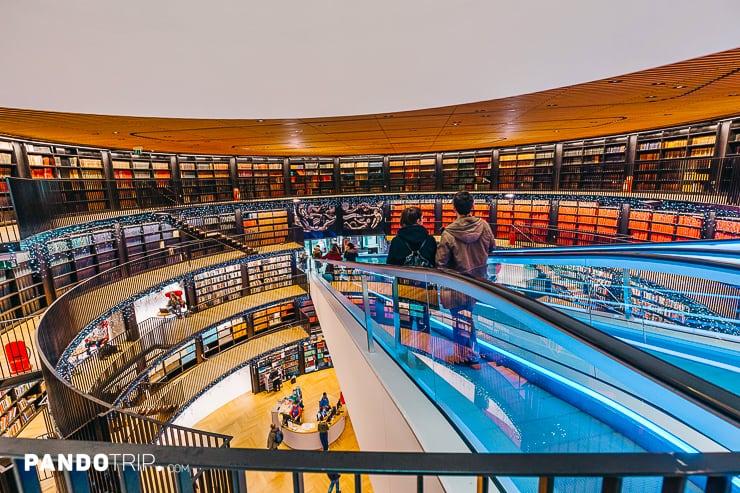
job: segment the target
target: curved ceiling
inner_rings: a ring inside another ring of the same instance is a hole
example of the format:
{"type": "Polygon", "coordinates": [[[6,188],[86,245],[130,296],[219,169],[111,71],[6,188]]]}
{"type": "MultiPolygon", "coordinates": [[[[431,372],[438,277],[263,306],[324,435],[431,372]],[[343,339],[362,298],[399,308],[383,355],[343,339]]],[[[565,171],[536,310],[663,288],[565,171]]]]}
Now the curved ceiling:
{"type": "Polygon", "coordinates": [[[357,3],[326,0],[255,4],[236,0],[147,2],[135,0],[110,4],[104,2],[41,0],[4,5],[4,72],[0,80],[0,133],[20,137],[122,149],[136,147],[163,152],[268,155],[330,155],[409,152],[490,147],[605,135],[739,114],[740,71],[740,36],[735,24],[740,10],[737,0],[708,0],[700,5],[682,0],[599,2],[580,0],[517,2],[474,0],[452,2],[412,0],[357,3]]]}

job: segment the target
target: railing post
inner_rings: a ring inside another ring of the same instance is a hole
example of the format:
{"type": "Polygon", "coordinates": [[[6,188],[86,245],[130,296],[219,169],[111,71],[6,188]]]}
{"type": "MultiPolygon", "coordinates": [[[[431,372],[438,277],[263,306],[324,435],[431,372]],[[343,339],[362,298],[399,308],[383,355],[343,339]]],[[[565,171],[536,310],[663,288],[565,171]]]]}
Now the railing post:
{"type": "Polygon", "coordinates": [[[194,493],[193,481],[190,474],[190,471],[186,470],[182,470],[177,472],[176,473],[176,485],[178,493],[194,493]]]}
{"type": "Polygon", "coordinates": [[[246,475],[245,471],[239,470],[230,470],[232,481],[232,489],[233,493],[247,493],[246,475]]]}
{"type": "Polygon", "coordinates": [[[423,483],[424,481],[424,476],[422,475],[418,475],[417,478],[417,493],[423,493],[424,489],[423,483]]]}
{"type": "Polygon", "coordinates": [[[622,484],[622,477],[613,477],[604,477],[602,480],[602,493],[617,493],[621,492],[622,484]]]}
{"type": "Polygon", "coordinates": [[[367,349],[370,353],[374,352],[374,343],[372,325],[372,321],[370,313],[367,273],[362,273],[361,276],[362,288],[363,304],[365,315],[365,324],[367,339],[367,349]]]}
{"type": "Polygon", "coordinates": [[[392,284],[392,292],[393,314],[394,337],[395,345],[396,349],[400,348],[401,344],[400,329],[400,314],[399,299],[398,278],[394,276],[392,284]]]}
{"type": "Polygon", "coordinates": [[[139,472],[132,467],[127,467],[123,466],[120,476],[120,480],[122,487],[123,492],[128,493],[141,493],[141,482],[139,472]]]}
{"type": "Polygon", "coordinates": [[[293,493],[304,493],[304,480],[302,472],[293,472],[293,493]]]}
{"type": "Polygon", "coordinates": [[[685,489],[685,478],[681,477],[664,477],[662,486],[661,493],[683,493],[685,489]]]}
{"type": "Polygon", "coordinates": [[[488,478],[483,476],[479,476],[477,479],[477,493],[488,493],[489,489],[489,482],[488,478]]]}
{"type": "Polygon", "coordinates": [[[728,476],[709,476],[707,480],[705,492],[708,493],[729,493],[731,490],[731,482],[728,476]]]}
{"type": "Polygon", "coordinates": [[[13,473],[18,491],[25,493],[41,493],[41,488],[36,467],[31,468],[29,471],[26,471],[24,466],[25,460],[19,459],[13,459],[13,473]]]}
{"type": "Polygon", "coordinates": [[[361,493],[362,489],[362,485],[361,474],[355,474],[354,477],[354,487],[355,493],[361,493]]]}

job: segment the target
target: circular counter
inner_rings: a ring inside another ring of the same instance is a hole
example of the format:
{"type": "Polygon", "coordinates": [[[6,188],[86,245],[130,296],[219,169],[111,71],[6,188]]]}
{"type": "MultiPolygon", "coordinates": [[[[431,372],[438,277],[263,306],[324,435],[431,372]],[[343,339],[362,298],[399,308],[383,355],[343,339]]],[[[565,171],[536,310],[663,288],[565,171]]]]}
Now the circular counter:
{"type": "MultiPolygon", "coordinates": [[[[313,450],[322,449],[316,422],[310,422],[299,425],[289,423],[285,426],[281,426],[281,414],[289,413],[291,404],[287,399],[283,399],[272,411],[272,421],[276,426],[281,427],[284,436],[283,442],[292,449],[301,450],[313,450]]],[[[336,416],[329,422],[328,441],[330,444],[337,440],[343,432],[346,424],[346,408],[343,408],[340,414],[336,416]]]]}
{"type": "MultiPolygon", "coordinates": [[[[295,425],[291,423],[282,428],[284,437],[283,442],[292,449],[301,450],[313,450],[322,449],[322,446],[317,428],[317,423],[311,422],[300,425],[295,425]]],[[[346,422],[346,414],[342,413],[329,424],[328,439],[329,445],[337,440],[344,430],[346,422]]]]}

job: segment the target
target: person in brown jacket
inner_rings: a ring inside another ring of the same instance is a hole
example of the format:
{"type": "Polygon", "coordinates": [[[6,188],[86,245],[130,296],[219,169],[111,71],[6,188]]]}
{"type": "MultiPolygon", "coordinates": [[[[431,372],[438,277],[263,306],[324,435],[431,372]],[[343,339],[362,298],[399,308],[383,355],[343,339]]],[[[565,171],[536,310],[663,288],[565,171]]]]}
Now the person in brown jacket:
{"type": "MultiPolygon", "coordinates": [[[[459,191],[453,198],[453,205],[457,215],[456,220],[446,227],[442,233],[436,255],[437,268],[449,268],[471,276],[485,279],[487,275],[487,261],[489,253],[495,249],[495,240],[490,225],[479,218],[471,215],[475,201],[468,191],[459,191]]],[[[453,334],[455,353],[450,361],[456,364],[467,364],[476,369],[480,368],[480,358],[473,320],[473,310],[476,300],[460,293],[452,293],[447,302],[450,306],[446,306],[454,317],[453,334]]]]}

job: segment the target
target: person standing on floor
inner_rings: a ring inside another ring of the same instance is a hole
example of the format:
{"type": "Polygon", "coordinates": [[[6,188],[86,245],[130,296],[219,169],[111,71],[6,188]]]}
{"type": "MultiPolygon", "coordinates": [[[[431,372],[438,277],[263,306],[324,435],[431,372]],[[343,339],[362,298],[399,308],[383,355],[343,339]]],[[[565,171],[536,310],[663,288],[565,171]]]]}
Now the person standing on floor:
{"type": "Polygon", "coordinates": [[[278,430],[277,426],[273,423],[270,424],[270,430],[268,434],[267,443],[267,448],[271,450],[278,449],[279,443],[277,436],[278,430]]]}
{"type": "Polygon", "coordinates": [[[319,436],[322,446],[323,451],[329,451],[329,445],[328,436],[329,426],[327,421],[323,419],[318,421],[317,429],[318,427],[319,436]]]}
{"type": "Polygon", "coordinates": [[[331,473],[327,473],[327,475],[330,480],[329,488],[327,493],[332,493],[333,490],[336,485],[336,493],[341,493],[339,487],[340,489],[339,484],[340,475],[341,474],[329,472],[331,473]]]}
{"type": "MultiPolygon", "coordinates": [[[[446,227],[442,233],[436,255],[436,264],[438,268],[449,268],[476,278],[487,279],[487,261],[489,253],[495,250],[495,240],[490,225],[480,218],[471,215],[475,201],[468,191],[459,191],[453,198],[453,206],[457,214],[456,220],[446,227]]],[[[471,297],[455,292],[445,307],[449,309],[455,320],[453,327],[453,341],[455,345],[455,353],[453,363],[470,365],[475,368],[480,368],[480,358],[473,320],[473,309],[476,301],[471,297]]]]}

